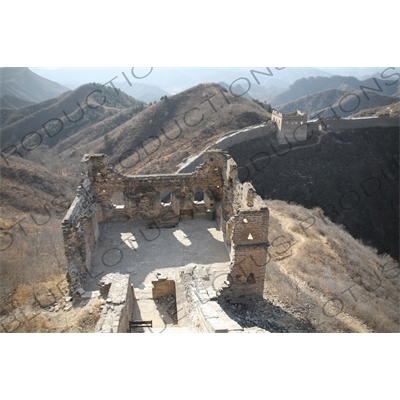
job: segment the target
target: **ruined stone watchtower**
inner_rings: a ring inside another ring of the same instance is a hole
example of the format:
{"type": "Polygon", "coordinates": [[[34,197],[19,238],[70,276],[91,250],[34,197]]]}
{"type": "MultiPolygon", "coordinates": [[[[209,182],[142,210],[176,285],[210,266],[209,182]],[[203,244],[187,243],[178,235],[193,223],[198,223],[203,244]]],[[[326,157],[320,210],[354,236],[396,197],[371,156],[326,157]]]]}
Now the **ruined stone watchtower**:
{"type": "Polygon", "coordinates": [[[271,120],[277,123],[277,139],[279,144],[284,144],[288,142],[301,142],[307,140],[307,114],[297,110],[293,112],[289,113],[280,113],[273,109],[271,120]]]}
{"type": "Polygon", "coordinates": [[[164,226],[177,225],[182,219],[199,216],[214,210],[218,226],[223,235],[230,252],[231,263],[228,284],[220,294],[234,301],[248,301],[256,296],[262,296],[263,292],[267,259],[269,211],[264,201],[257,194],[251,183],[247,182],[242,184],[238,178],[238,166],[226,151],[213,149],[204,153],[204,162],[191,173],[155,175],[140,175],[128,176],[120,174],[108,165],[107,158],[104,154],[85,155],[82,161],[82,180],[76,197],[65,217],[62,224],[66,257],[68,261],[68,279],[71,293],[82,291],[85,286],[86,276],[91,276],[96,248],[100,233],[100,222],[117,221],[122,218],[133,222],[142,221],[159,230],[164,226]]]}

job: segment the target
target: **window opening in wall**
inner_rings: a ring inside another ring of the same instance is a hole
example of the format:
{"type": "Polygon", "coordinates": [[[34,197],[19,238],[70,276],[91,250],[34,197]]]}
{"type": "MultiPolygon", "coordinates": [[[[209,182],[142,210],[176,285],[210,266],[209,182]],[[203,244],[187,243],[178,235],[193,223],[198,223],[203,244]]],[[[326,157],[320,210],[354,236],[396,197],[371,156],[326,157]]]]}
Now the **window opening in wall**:
{"type": "Polygon", "coordinates": [[[247,282],[249,284],[254,284],[255,282],[255,277],[253,273],[251,273],[248,275],[247,282]]]}
{"type": "Polygon", "coordinates": [[[253,240],[253,237],[251,233],[250,232],[247,238],[249,240],[253,240]]]}
{"type": "Polygon", "coordinates": [[[194,194],[194,203],[197,204],[204,204],[204,190],[200,188],[196,188],[194,194]]]}
{"type": "Polygon", "coordinates": [[[125,205],[124,196],[122,192],[114,192],[111,198],[112,203],[114,208],[122,210],[125,209],[125,205]]]}
{"type": "Polygon", "coordinates": [[[161,205],[163,206],[167,206],[171,205],[171,192],[167,189],[165,189],[161,191],[161,205]]]}

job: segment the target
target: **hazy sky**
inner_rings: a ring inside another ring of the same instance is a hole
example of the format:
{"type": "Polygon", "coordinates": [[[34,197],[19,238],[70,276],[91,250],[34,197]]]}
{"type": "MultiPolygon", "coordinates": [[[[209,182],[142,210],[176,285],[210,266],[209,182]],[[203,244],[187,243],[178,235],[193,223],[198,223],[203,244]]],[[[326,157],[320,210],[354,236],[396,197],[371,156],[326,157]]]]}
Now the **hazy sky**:
{"type": "MultiPolygon", "coordinates": [[[[138,82],[151,85],[159,86],[171,92],[182,90],[203,82],[223,82],[230,84],[236,80],[240,83],[240,77],[251,77],[250,70],[267,71],[265,67],[229,68],[152,68],[134,68],[132,73],[132,67],[116,67],[114,68],[29,68],[34,72],[46,78],[57,82],[63,85],[75,87],[90,82],[106,83],[111,80],[115,82],[138,82]]],[[[335,74],[347,76],[351,75],[360,78],[382,71],[385,67],[379,68],[328,68],[324,67],[316,68],[293,68],[277,69],[270,66],[271,76],[258,75],[262,85],[287,85],[303,77],[335,74]]]]}

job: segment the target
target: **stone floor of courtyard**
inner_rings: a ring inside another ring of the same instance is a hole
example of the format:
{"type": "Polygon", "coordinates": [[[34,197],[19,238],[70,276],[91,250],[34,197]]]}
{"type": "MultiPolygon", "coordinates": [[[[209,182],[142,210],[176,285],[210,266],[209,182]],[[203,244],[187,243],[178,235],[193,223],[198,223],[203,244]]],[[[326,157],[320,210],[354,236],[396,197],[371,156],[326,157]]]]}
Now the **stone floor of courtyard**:
{"type": "Polygon", "coordinates": [[[92,267],[85,286],[85,290],[97,290],[99,281],[106,273],[117,272],[129,274],[134,287],[136,298],[133,319],[152,320],[154,328],[161,328],[173,326],[173,322],[163,306],[153,301],[152,294],[153,282],[159,275],[175,280],[181,268],[195,266],[204,274],[209,276],[210,285],[222,285],[229,271],[230,259],[229,254],[230,248],[225,244],[222,232],[218,229],[217,222],[208,220],[205,216],[197,216],[193,219],[181,220],[175,228],[148,228],[148,222],[131,220],[109,221],[99,224],[100,236],[95,250],[92,255],[92,267]]]}

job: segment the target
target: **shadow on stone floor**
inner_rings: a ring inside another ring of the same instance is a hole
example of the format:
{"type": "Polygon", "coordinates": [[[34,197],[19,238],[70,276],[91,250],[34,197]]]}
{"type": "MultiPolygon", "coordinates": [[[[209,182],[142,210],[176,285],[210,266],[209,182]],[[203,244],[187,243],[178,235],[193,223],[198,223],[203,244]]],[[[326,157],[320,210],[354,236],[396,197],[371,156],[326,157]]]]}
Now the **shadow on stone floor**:
{"type": "Polygon", "coordinates": [[[230,302],[224,299],[217,300],[218,301],[222,309],[234,320],[244,328],[258,327],[266,330],[272,333],[287,333],[291,332],[302,333],[317,332],[310,323],[304,319],[294,316],[268,300],[264,299],[258,299],[254,301],[245,303],[238,303],[230,302]]]}
{"type": "Polygon", "coordinates": [[[130,273],[135,287],[139,287],[156,270],[182,267],[190,263],[195,263],[201,265],[211,265],[229,263],[229,254],[223,241],[222,233],[219,232],[216,222],[198,218],[193,220],[182,220],[176,228],[166,228],[150,229],[145,221],[106,222],[101,225],[101,235],[92,256],[92,266],[85,283],[85,290],[96,290],[99,280],[107,273],[113,272],[130,273]]]}

